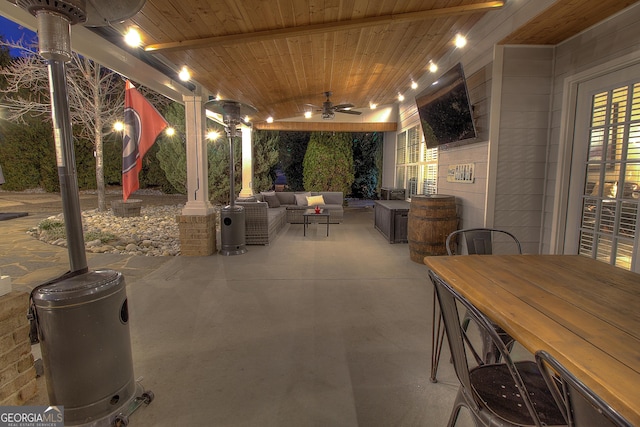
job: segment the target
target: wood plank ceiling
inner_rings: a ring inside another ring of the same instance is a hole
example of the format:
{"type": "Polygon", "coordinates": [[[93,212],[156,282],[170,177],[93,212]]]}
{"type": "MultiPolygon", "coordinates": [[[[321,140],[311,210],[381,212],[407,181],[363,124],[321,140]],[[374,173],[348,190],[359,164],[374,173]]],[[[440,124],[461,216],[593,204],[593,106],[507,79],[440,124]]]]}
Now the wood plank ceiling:
{"type": "MultiPolygon", "coordinates": [[[[332,91],[332,103],[353,103],[357,109],[367,109],[371,103],[382,105],[395,103],[398,92],[406,91],[412,80],[418,80],[425,72],[430,60],[437,61],[449,51],[456,33],[466,34],[485,14],[500,8],[504,2],[471,0],[242,0],[148,0],[141,11],[131,19],[120,24],[122,28],[133,25],[141,31],[145,49],[177,66],[186,65],[195,79],[209,91],[225,99],[234,99],[255,106],[260,112],[252,120],[258,124],[270,116],[277,120],[301,116],[312,107],[306,104],[322,105],[324,91],[332,91]]],[[[559,0],[556,4],[505,39],[502,43],[555,44],[635,2],[624,0],[559,0]]]]}
{"type": "Polygon", "coordinates": [[[332,91],[333,104],[352,103],[358,108],[367,108],[371,102],[381,105],[395,103],[398,92],[405,92],[413,79],[417,79],[423,74],[430,59],[436,59],[448,51],[456,32],[466,33],[490,8],[500,6],[502,2],[480,2],[476,0],[404,0],[382,1],[358,0],[183,0],[179,2],[168,0],[148,0],[142,10],[125,25],[134,24],[141,30],[146,50],[159,53],[175,64],[186,64],[192,72],[194,79],[222,98],[238,100],[255,106],[259,111],[256,121],[264,120],[269,116],[279,119],[301,116],[312,107],[305,104],[323,105],[325,91],[332,91]]]}

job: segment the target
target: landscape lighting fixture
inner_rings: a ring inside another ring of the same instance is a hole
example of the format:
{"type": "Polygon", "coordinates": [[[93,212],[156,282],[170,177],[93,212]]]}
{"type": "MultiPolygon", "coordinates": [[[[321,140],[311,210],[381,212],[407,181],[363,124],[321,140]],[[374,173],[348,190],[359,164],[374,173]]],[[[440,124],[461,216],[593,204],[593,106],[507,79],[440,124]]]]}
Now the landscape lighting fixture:
{"type": "Polygon", "coordinates": [[[167,130],[166,128],[165,133],[166,135],[171,137],[171,136],[175,135],[175,129],[172,127],[167,127],[167,130]]]}

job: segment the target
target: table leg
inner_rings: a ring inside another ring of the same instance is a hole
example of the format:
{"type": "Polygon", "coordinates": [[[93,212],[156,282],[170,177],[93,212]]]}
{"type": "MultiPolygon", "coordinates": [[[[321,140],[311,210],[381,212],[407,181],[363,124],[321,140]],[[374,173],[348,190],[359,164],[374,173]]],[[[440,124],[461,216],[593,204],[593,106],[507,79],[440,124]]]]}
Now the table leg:
{"type": "Polygon", "coordinates": [[[326,218],[326,222],[327,234],[327,238],[329,235],[329,215],[327,215],[326,218]]]}

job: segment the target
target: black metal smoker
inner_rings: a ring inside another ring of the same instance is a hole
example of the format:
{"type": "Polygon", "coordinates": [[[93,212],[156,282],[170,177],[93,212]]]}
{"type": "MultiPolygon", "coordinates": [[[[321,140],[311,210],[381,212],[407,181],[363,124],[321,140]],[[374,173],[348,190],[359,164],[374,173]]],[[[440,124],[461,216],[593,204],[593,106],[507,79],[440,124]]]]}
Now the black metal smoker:
{"type": "MultiPolygon", "coordinates": [[[[142,388],[134,379],[129,327],[129,316],[125,282],[121,273],[111,270],[89,271],[85,252],[67,87],[65,65],[71,58],[71,25],[87,22],[87,5],[85,0],[18,0],[17,4],[35,16],[38,24],[39,52],[47,61],[49,70],[51,103],[57,162],[67,237],[70,267],[69,272],[35,288],[31,295],[30,317],[37,332],[37,338],[40,342],[50,404],[64,407],[65,425],[116,426],[128,425],[128,416],[144,403],[149,404],[153,398],[153,393],[142,388]]],[[[103,24],[111,19],[122,19],[135,15],[145,1],[104,1],[89,5],[94,21],[103,24]]]]}

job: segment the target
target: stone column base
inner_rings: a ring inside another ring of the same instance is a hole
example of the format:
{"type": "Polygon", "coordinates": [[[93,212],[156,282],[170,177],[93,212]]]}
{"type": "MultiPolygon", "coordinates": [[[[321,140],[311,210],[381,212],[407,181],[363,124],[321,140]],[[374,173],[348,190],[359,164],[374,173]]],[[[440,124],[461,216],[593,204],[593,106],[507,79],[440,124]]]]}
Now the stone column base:
{"type": "Polygon", "coordinates": [[[209,256],[217,252],[216,235],[217,214],[213,212],[209,215],[177,215],[176,217],[179,227],[180,243],[182,256],[209,256]]]}

